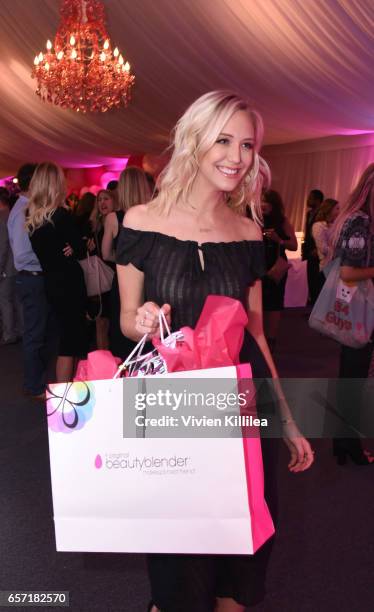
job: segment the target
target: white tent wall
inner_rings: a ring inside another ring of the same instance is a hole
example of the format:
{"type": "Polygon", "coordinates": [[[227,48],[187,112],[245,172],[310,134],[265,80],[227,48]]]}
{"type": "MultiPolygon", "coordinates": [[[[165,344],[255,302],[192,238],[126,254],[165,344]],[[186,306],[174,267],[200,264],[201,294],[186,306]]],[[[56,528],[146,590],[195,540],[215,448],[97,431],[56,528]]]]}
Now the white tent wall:
{"type": "Polygon", "coordinates": [[[369,163],[374,162],[374,134],[330,137],[274,146],[265,146],[262,151],[263,156],[269,164],[272,172],[272,188],[280,192],[284,201],[287,215],[297,231],[301,231],[304,227],[306,208],[305,203],[309,191],[314,188],[321,189],[326,197],[336,198],[339,202],[345,200],[356,183],[360,175],[369,163]]]}

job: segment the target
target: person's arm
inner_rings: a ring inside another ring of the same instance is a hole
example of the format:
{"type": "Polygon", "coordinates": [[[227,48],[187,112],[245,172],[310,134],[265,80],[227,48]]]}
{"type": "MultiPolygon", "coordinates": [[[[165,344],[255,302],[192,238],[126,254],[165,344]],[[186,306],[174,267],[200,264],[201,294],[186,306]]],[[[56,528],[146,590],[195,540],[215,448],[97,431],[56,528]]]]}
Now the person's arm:
{"type": "Polygon", "coordinates": [[[283,225],[283,229],[286,236],[288,236],[287,240],[283,240],[283,246],[284,246],[286,250],[293,251],[297,251],[298,247],[298,245],[297,238],[295,233],[294,228],[290,222],[286,219],[285,220],[283,225]]]}
{"type": "Polygon", "coordinates": [[[345,282],[357,282],[374,278],[374,267],[358,268],[344,265],[340,267],[340,278],[345,282]]]}
{"type": "Polygon", "coordinates": [[[342,248],[341,257],[340,278],[345,282],[358,282],[374,278],[374,266],[368,267],[368,257],[372,239],[369,220],[366,215],[357,215],[348,220],[346,230],[343,229],[343,244],[346,245],[342,248]]]}
{"type": "Polygon", "coordinates": [[[315,241],[318,256],[321,261],[328,253],[329,248],[328,237],[329,233],[321,222],[315,222],[312,227],[312,235],[315,241]]]}
{"type": "Polygon", "coordinates": [[[118,225],[117,215],[113,212],[107,215],[105,219],[104,226],[104,233],[101,246],[101,251],[103,260],[115,262],[115,255],[113,249],[113,241],[119,230],[118,225]]]}
{"type": "MultiPolygon", "coordinates": [[[[313,453],[309,443],[301,434],[294,420],[280,384],[279,377],[266,340],[263,327],[262,286],[261,280],[256,280],[253,285],[248,288],[247,297],[247,312],[248,320],[247,329],[256,341],[269,368],[273,381],[274,389],[277,396],[283,430],[283,438],[291,453],[291,459],[288,465],[291,472],[298,472],[307,469],[314,462],[313,453]]],[[[255,227],[252,225],[249,236],[250,240],[262,240],[262,233],[259,227],[255,227]]]]}
{"type": "MultiPolygon", "coordinates": [[[[134,266],[131,262],[131,255],[127,256],[124,260],[120,254],[118,262],[122,259],[123,263],[117,263],[117,271],[121,306],[120,317],[120,326],[123,334],[134,341],[138,341],[146,334],[151,338],[160,334],[159,325],[159,313],[161,307],[170,326],[170,305],[166,304],[161,306],[151,302],[144,303],[144,273],[142,270],[142,264],[137,257],[134,258],[134,266]]],[[[140,206],[136,206],[131,208],[126,214],[123,223],[124,227],[142,232],[144,225],[144,217],[142,214],[144,207],[140,206]]],[[[119,245],[121,240],[119,236],[119,245]]]]}
{"type": "Polygon", "coordinates": [[[278,374],[265,338],[263,327],[262,304],[262,290],[261,281],[257,280],[248,292],[248,309],[247,307],[248,321],[247,328],[256,341],[270,370],[273,380],[274,390],[277,396],[283,433],[283,438],[291,454],[291,458],[288,466],[291,472],[296,472],[303,471],[310,467],[314,459],[313,453],[309,443],[301,434],[294,420],[281,386],[278,374]]]}
{"type": "Polygon", "coordinates": [[[75,223],[71,212],[62,207],[60,214],[60,221],[63,239],[67,246],[63,249],[65,256],[69,256],[73,255],[77,260],[83,259],[87,257],[87,243],[81,236],[75,223]],[[72,253],[67,252],[70,245],[72,253]]]}
{"type": "MultiPolygon", "coordinates": [[[[144,303],[144,274],[131,264],[125,265],[117,265],[117,271],[121,306],[120,315],[120,325],[122,333],[127,337],[137,342],[146,334],[151,338],[155,336],[159,336],[159,316],[160,306],[152,302],[148,302],[144,303]]],[[[166,316],[168,323],[170,323],[170,305],[164,304],[161,308],[166,316]]]]}
{"type": "Polygon", "coordinates": [[[8,254],[9,247],[9,240],[6,222],[2,219],[0,219],[0,278],[2,278],[5,272],[5,268],[8,254]]]}
{"type": "Polygon", "coordinates": [[[288,250],[296,251],[298,247],[297,240],[294,230],[291,224],[286,220],[285,221],[282,229],[287,237],[287,239],[282,239],[279,235],[274,229],[266,230],[264,232],[267,238],[278,244],[288,250]]]}

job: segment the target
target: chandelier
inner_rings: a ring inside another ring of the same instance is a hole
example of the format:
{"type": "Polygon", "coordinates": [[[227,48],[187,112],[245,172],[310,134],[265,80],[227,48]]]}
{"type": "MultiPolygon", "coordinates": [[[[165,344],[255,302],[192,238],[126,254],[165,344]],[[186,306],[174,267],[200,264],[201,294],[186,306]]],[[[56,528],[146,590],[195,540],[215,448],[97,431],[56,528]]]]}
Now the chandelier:
{"type": "Polygon", "coordinates": [[[125,60],[117,47],[112,51],[111,43],[105,25],[105,14],[102,0],[63,0],[60,12],[60,23],[53,43],[48,39],[45,53],[41,52],[35,57],[32,76],[37,82],[36,94],[44,101],[53,103],[64,108],[69,108],[79,112],[104,112],[122,105],[127,106],[135,77],[130,71],[130,64],[125,60]]]}

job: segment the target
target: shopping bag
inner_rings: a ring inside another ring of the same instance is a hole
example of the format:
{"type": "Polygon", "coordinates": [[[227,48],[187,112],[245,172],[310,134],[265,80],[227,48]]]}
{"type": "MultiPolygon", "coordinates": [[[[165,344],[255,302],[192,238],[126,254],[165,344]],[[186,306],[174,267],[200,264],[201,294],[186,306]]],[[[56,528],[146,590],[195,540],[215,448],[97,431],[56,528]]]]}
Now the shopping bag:
{"type": "MultiPolygon", "coordinates": [[[[49,387],[47,405],[49,445],[56,543],[57,551],[224,554],[253,554],[275,531],[265,500],[260,436],[225,438],[154,438],[147,436],[148,428],[141,428],[141,437],[123,437],[124,416],[134,409],[134,386],[144,394],[144,388],[154,376],[54,384],[49,387]]],[[[188,372],[179,372],[158,377],[169,385],[176,379],[200,378],[215,379],[217,384],[227,380],[228,388],[232,389],[234,384],[238,394],[250,383],[251,373],[249,364],[188,372]]]]}
{"type": "Polygon", "coordinates": [[[354,283],[345,283],[340,277],[340,258],[336,258],[329,266],[327,277],[319,296],[310,315],[309,322],[310,327],[332,338],[343,345],[355,348],[363,347],[370,341],[374,328],[374,288],[371,280],[354,283]]]}

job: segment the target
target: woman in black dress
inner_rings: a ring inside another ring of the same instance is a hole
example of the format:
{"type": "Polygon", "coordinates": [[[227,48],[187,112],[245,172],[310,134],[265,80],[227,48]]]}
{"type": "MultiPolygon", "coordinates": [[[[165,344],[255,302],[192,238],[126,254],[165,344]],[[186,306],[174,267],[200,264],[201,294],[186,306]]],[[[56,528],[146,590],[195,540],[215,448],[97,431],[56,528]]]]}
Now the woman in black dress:
{"type": "MultiPolygon", "coordinates": [[[[104,234],[104,226],[106,217],[114,211],[117,203],[115,193],[102,188],[97,194],[94,208],[90,217],[90,234],[95,250],[93,254],[103,259],[101,247],[104,234]]],[[[97,296],[92,296],[89,300],[89,316],[95,320],[96,342],[96,349],[101,350],[109,350],[109,328],[111,301],[110,298],[110,291],[108,291],[97,296]]],[[[114,267],[112,261],[110,266],[114,267]]]]}
{"type": "MultiPolygon", "coordinates": [[[[190,107],[179,121],[176,128],[173,155],[159,182],[160,191],[156,199],[145,206],[134,207],[126,214],[117,249],[117,265],[121,299],[121,326],[124,333],[136,342],[146,333],[151,337],[159,334],[158,315],[160,306],[168,318],[174,331],[185,325],[195,327],[206,297],[211,294],[225,295],[240,300],[248,313],[249,321],[240,357],[242,362],[251,361],[254,377],[278,376],[262,330],[261,279],[265,271],[262,239],[260,198],[263,174],[268,172],[266,164],[258,154],[262,138],[262,121],[245,100],[229,92],[212,92],[201,97],[190,107]],[[247,202],[251,208],[254,221],[244,217],[247,202]]],[[[206,612],[211,611],[240,612],[263,598],[265,572],[271,546],[269,542],[253,556],[181,555],[150,555],[148,562],[153,601],[152,611],[173,612],[206,612]]],[[[291,452],[290,470],[296,472],[307,469],[314,459],[309,443],[300,434],[285,403],[281,402],[284,438],[291,452]]],[[[274,476],[275,466],[269,458],[264,452],[266,496],[274,476]]]]}
{"type": "Polygon", "coordinates": [[[269,347],[273,353],[275,348],[281,313],[284,307],[285,288],[288,274],[287,269],[281,279],[272,276],[273,267],[280,256],[287,262],[286,250],[297,251],[297,239],[293,228],[285,215],[283,202],[279,193],[273,190],[268,190],[263,193],[262,200],[263,227],[266,269],[266,274],[262,280],[264,320],[264,331],[269,347]]]}
{"type": "MultiPolygon", "coordinates": [[[[114,263],[115,259],[115,254],[119,232],[123,222],[124,216],[127,210],[134,206],[148,202],[151,196],[149,185],[145,173],[142,169],[134,167],[128,167],[121,173],[118,184],[117,190],[118,210],[109,213],[105,218],[104,231],[101,248],[103,259],[108,263],[114,263]]],[[[113,354],[124,360],[128,356],[135,346],[133,342],[123,335],[119,324],[120,316],[120,302],[117,276],[114,276],[110,298],[109,347],[113,354]]]]}
{"type": "Polygon", "coordinates": [[[76,358],[84,356],[87,351],[86,309],[87,299],[84,277],[78,260],[86,257],[86,244],[81,238],[75,224],[71,213],[65,206],[66,190],[65,177],[61,168],[51,163],[42,163],[37,166],[30,185],[30,194],[26,222],[32,246],[40,262],[45,278],[46,293],[57,319],[60,340],[56,368],[56,380],[60,382],[72,380],[76,358]]]}

